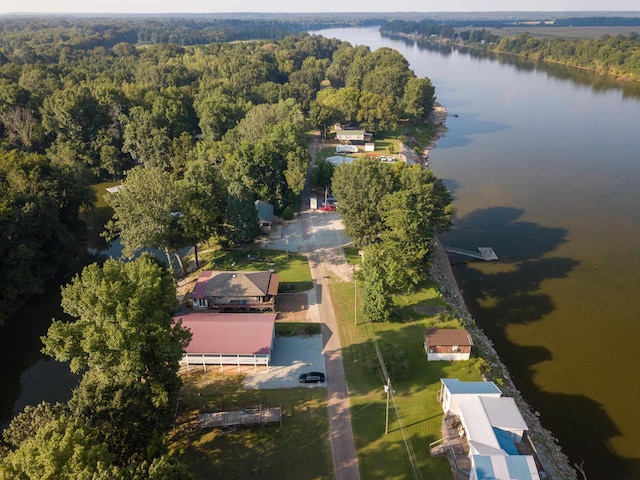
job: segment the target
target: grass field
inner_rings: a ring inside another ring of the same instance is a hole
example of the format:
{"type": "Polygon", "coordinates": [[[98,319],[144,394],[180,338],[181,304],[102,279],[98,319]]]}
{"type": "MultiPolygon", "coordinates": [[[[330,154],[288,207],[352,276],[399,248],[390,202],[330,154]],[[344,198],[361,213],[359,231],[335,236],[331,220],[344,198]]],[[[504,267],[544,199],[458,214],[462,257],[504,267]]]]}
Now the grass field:
{"type": "Polygon", "coordinates": [[[367,322],[358,307],[357,327],[354,321],[354,285],[350,283],[332,283],[330,287],[335,311],[338,319],[351,407],[352,421],[361,477],[365,479],[397,479],[414,478],[405,439],[410,445],[423,478],[447,479],[452,477],[448,461],[443,458],[430,458],[427,445],[441,437],[440,431],[442,411],[436,399],[440,384],[440,378],[454,377],[463,380],[480,380],[483,361],[474,357],[469,362],[427,362],[423,346],[424,329],[431,326],[456,327],[459,323],[448,314],[446,306],[440,298],[437,289],[427,286],[413,295],[395,298],[397,314],[392,322],[371,324],[367,322]],[[393,401],[390,410],[389,433],[385,434],[386,395],[383,388],[384,382],[378,366],[373,341],[377,341],[383,351],[404,355],[409,372],[405,378],[397,381],[392,378],[393,401]],[[416,310],[429,313],[418,314],[416,310]]]}
{"type": "Polygon", "coordinates": [[[327,391],[322,388],[306,388],[259,390],[247,390],[242,385],[242,375],[224,374],[199,371],[193,371],[182,376],[185,385],[176,423],[171,436],[171,451],[179,457],[188,465],[196,480],[223,479],[245,480],[264,479],[281,479],[320,480],[333,478],[333,467],[329,439],[329,422],[327,410],[327,391]],[[210,411],[219,410],[230,411],[259,406],[266,407],[282,407],[282,425],[274,424],[233,429],[198,429],[195,422],[198,413],[203,410],[210,411]]]}
{"type": "Polygon", "coordinates": [[[280,292],[299,292],[307,290],[313,287],[308,261],[304,255],[260,248],[257,245],[237,250],[224,250],[215,246],[210,249],[203,250],[200,254],[200,263],[203,270],[228,270],[251,271],[262,271],[274,268],[280,277],[280,292]]]}

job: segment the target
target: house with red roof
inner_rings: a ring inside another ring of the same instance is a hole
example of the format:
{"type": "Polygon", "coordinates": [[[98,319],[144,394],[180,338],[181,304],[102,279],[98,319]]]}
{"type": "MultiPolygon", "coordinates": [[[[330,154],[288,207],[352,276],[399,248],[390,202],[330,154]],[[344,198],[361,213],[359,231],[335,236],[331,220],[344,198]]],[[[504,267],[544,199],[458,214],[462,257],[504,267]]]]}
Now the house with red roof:
{"type": "Polygon", "coordinates": [[[468,360],[470,357],[471,350],[473,343],[470,333],[465,329],[450,329],[430,328],[425,331],[424,342],[424,347],[427,354],[427,361],[434,361],[443,360],[447,361],[468,360]]]}
{"type": "Polygon", "coordinates": [[[193,290],[190,295],[191,304],[194,309],[201,310],[211,309],[220,312],[247,313],[254,313],[275,312],[275,302],[279,285],[279,275],[271,271],[253,271],[249,272],[237,271],[218,271],[208,270],[201,273],[193,290]]]}
{"type": "Polygon", "coordinates": [[[225,365],[236,365],[239,371],[241,366],[253,365],[255,371],[260,366],[266,366],[268,371],[271,359],[271,353],[275,336],[275,324],[276,314],[244,313],[220,313],[210,310],[189,310],[176,313],[173,317],[176,322],[180,321],[183,327],[191,332],[192,338],[185,350],[182,363],[188,366],[195,365],[202,365],[206,370],[207,366],[217,365],[221,368],[225,365]]]}

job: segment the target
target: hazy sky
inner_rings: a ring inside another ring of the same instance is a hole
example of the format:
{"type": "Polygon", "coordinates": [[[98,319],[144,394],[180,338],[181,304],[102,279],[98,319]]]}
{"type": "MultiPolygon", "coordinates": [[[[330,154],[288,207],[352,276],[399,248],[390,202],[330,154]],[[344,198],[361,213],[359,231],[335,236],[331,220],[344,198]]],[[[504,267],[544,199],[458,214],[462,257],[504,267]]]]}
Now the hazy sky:
{"type": "Polygon", "coordinates": [[[354,11],[360,8],[367,12],[393,12],[416,11],[420,12],[497,11],[640,11],[640,2],[636,0],[456,0],[371,0],[365,2],[346,2],[342,0],[318,0],[314,1],[286,0],[93,0],[0,0],[0,13],[23,12],[55,13],[64,12],[117,13],[170,13],[263,12],[329,12],[354,11]]]}

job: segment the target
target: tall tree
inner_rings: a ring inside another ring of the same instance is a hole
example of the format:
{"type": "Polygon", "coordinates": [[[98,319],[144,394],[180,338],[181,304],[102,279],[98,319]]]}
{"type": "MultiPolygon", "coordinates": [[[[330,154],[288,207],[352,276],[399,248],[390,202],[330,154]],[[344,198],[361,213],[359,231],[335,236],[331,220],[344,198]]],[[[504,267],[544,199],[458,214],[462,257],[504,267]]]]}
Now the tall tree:
{"type": "Polygon", "coordinates": [[[143,164],[154,167],[160,167],[168,169],[170,164],[171,140],[166,126],[159,125],[152,113],[141,106],[137,106],[132,108],[125,121],[123,151],[129,153],[133,159],[143,164]]]}
{"type": "Polygon", "coordinates": [[[395,180],[389,165],[382,164],[379,160],[368,158],[362,158],[350,164],[342,164],[335,169],[332,182],[332,191],[340,203],[340,215],[345,225],[345,233],[350,236],[358,247],[362,247],[371,243],[378,237],[385,227],[379,209],[383,197],[394,188],[395,180]]]}
{"type": "MultiPolygon", "coordinates": [[[[13,444],[13,449],[6,455],[0,458],[0,479],[5,480],[21,479],[34,480],[58,479],[63,480],[90,479],[99,480],[122,479],[119,468],[112,464],[113,458],[108,450],[99,440],[95,430],[85,425],[83,421],[63,413],[57,413],[48,417],[44,416],[35,422],[35,428],[22,437],[20,441],[13,444]]],[[[33,417],[34,411],[21,414],[33,417]]],[[[20,416],[13,422],[23,422],[20,416]]]]}
{"type": "Polygon", "coordinates": [[[200,268],[198,257],[198,243],[207,241],[213,236],[219,237],[222,233],[222,229],[224,222],[224,215],[227,207],[228,195],[227,188],[217,167],[203,160],[197,160],[189,165],[184,177],[185,200],[181,220],[185,236],[194,247],[196,268],[200,268]]]}
{"type": "Polygon", "coordinates": [[[435,88],[428,78],[410,78],[407,82],[404,90],[403,101],[403,106],[404,114],[413,119],[419,121],[426,121],[433,109],[435,101],[435,88]]]}
{"type": "MultiPolygon", "coordinates": [[[[106,235],[109,240],[119,236],[124,248],[123,254],[128,257],[132,257],[142,248],[158,248],[166,254],[169,268],[172,269],[172,252],[177,253],[176,243],[180,247],[187,243],[180,245],[181,229],[179,222],[183,200],[183,192],[168,173],[160,167],[138,167],[129,171],[120,191],[106,195],[105,199],[114,211],[113,219],[108,222],[106,235]]],[[[177,256],[182,266],[182,262],[179,255],[177,256]]]]}
{"type": "Polygon", "coordinates": [[[358,277],[361,283],[363,292],[363,312],[370,321],[375,322],[380,322],[387,321],[391,314],[393,305],[392,296],[393,291],[389,287],[389,279],[391,278],[387,269],[388,263],[385,258],[385,248],[378,244],[374,243],[365,248],[363,260],[361,269],[358,273],[358,277]]]}
{"type": "Polygon", "coordinates": [[[77,374],[92,369],[110,375],[112,380],[134,378],[149,384],[157,393],[155,400],[157,404],[165,403],[176,393],[178,362],[182,357],[183,349],[190,335],[174,323],[171,314],[176,305],[175,288],[171,279],[158,264],[147,254],[130,262],[108,259],[101,268],[98,264],[90,264],[66,286],[62,290],[62,306],[65,312],[78,320],[72,322],[54,321],[49,329],[47,336],[42,339],[45,346],[43,352],[61,361],[69,361],[71,370],[77,374]]]}
{"type": "Polygon", "coordinates": [[[70,405],[71,411],[99,432],[99,437],[107,446],[119,464],[124,465],[133,460],[148,460],[162,453],[162,439],[172,420],[180,386],[180,380],[177,373],[184,349],[190,339],[190,333],[173,321],[172,312],[176,305],[176,293],[171,277],[149,256],[145,255],[131,263],[108,259],[101,268],[96,264],[89,265],[62,290],[62,306],[65,312],[77,319],[72,323],[55,320],[42,340],[44,344],[43,352],[61,361],[69,362],[72,372],[84,374],[80,385],[74,392],[70,405]]]}
{"type": "Polygon", "coordinates": [[[227,209],[225,217],[225,235],[227,240],[230,244],[235,246],[254,241],[259,236],[261,232],[254,200],[250,192],[241,183],[232,183],[229,187],[229,197],[227,209]]]}

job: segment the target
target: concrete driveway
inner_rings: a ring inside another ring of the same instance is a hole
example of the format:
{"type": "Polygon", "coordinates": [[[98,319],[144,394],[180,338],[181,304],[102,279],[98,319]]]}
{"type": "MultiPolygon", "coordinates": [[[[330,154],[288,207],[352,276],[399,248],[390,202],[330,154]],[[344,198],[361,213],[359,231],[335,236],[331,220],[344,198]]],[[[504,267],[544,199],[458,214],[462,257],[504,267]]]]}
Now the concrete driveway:
{"type": "Polygon", "coordinates": [[[300,374],[313,371],[325,372],[325,361],[323,349],[323,339],[321,334],[305,337],[279,337],[275,339],[272,354],[272,361],[268,372],[264,370],[246,375],[243,385],[247,388],[259,389],[303,387],[307,388],[326,387],[326,382],[322,384],[311,384],[299,385],[298,378],[300,374]]]}

